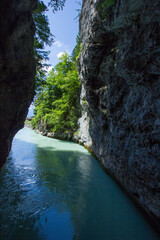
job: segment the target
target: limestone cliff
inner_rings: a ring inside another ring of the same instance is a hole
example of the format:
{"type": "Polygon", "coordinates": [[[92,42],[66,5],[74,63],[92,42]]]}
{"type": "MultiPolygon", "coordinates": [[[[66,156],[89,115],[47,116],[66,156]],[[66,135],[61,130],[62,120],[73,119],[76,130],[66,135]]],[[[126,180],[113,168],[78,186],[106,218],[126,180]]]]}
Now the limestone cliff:
{"type": "Polygon", "coordinates": [[[2,0],[0,3],[0,169],[3,164],[10,150],[13,137],[18,130],[23,127],[24,121],[28,112],[28,108],[30,104],[34,94],[34,82],[35,66],[34,61],[33,48],[34,26],[32,18],[32,11],[36,6],[37,0],[16,0],[12,1],[8,0],[2,0]]]}
{"type": "Polygon", "coordinates": [[[80,33],[82,44],[79,66],[80,79],[82,84],[81,102],[82,106],[82,118],[79,120],[80,124],[79,141],[86,145],[90,146],[92,150],[104,166],[141,205],[150,216],[155,220],[155,224],[160,224],[160,1],[158,0],[116,0],[112,6],[106,6],[105,12],[101,7],[104,1],[100,0],[84,0],[80,21],[80,33]]]}

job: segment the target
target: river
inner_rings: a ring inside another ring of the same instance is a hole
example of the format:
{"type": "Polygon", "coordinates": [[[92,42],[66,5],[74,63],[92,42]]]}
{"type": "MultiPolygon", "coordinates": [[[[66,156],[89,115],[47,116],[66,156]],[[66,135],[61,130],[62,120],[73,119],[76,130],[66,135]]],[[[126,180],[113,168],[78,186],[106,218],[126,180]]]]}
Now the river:
{"type": "Polygon", "coordinates": [[[10,155],[5,165],[0,173],[0,239],[23,240],[123,240],[159,240],[158,236],[151,227],[135,206],[119,187],[115,183],[103,170],[95,159],[81,146],[77,144],[48,138],[40,135],[30,129],[25,127],[15,136],[10,155]]]}

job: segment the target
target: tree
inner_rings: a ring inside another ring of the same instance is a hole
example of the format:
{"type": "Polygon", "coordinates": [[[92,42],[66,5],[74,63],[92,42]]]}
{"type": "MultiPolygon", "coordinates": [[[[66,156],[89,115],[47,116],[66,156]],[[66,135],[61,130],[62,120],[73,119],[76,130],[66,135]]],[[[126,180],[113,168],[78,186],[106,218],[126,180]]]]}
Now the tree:
{"type": "Polygon", "coordinates": [[[50,0],[49,4],[47,4],[53,8],[53,12],[57,11],[58,10],[63,9],[64,5],[66,0],[50,0]]]}
{"type": "MultiPolygon", "coordinates": [[[[37,71],[36,78],[36,85],[38,92],[35,102],[35,116],[31,123],[34,128],[38,128],[42,123],[47,131],[50,131],[58,134],[59,136],[64,133],[72,137],[75,131],[76,132],[78,127],[77,122],[80,115],[79,101],[80,89],[80,85],[77,67],[77,59],[80,53],[80,39],[79,34],[76,39],[77,43],[70,57],[66,52],[60,59],[60,61],[49,74],[48,78],[45,76],[44,65],[44,61],[48,59],[48,52],[44,51],[45,44],[50,45],[53,41],[53,37],[50,31],[49,26],[48,19],[46,15],[47,8],[43,2],[39,1],[37,9],[34,14],[34,18],[36,27],[36,32],[34,44],[37,71]]],[[[53,9],[54,12],[64,7],[65,0],[50,0],[49,4],[53,9]]]]}
{"type": "MultiPolygon", "coordinates": [[[[76,45],[71,57],[66,53],[62,55],[59,63],[55,67],[49,74],[49,76],[46,80],[46,84],[42,91],[38,97],[35,103],[35,108],[36,114],[34,118],[31,123],[34,128],[38,128],[42,121],[45,125],[45,128],[49,131],[59,134],[65,133],[73,136],[74,132],[76,132],[78,127],[77,122],[80,114],[79,105],[79,101],[80,85],[77,67],[76,58],[79,54],[78,49],[81,49],[76,45]]],[[[81,44],[80,43],[79,38],[77,38],[77,45],[81,44]]]]}
{"type": "MultiPolygon", "coordinates": [[[[48,18],[46,14],[47,10],[48,10],[47,6],[43,3],[43,1],[39,0],[38,3],[37,8],[34,13],[33,17],[35,24],[36,32],[35,30],[34,45],[34,52],[36,64],[36,75],[35,80],[36,86],[36,90],[40,91],[45,84],[46,80],[44,67],[49,65],[46,64],[46,60],[48,60],[49,51],[44,51],[45,45],[49,45],[50,46],[53,42],[53,36],[50,31],[48,18]]],[[[48,4],[49,7],[50,5],[53,9],[53,13],[54,12],[64,7],[65,0],[50,0],[48,4]]]]}

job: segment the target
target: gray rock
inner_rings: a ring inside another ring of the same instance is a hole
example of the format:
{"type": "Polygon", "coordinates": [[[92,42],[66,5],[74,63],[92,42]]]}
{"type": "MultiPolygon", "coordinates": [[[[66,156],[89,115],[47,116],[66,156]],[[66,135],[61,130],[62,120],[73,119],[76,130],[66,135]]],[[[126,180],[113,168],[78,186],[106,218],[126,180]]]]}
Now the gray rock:
{"type": "Polygon", "coordinates": [[[160,122],[160,16],[160,4],[159,0],[149,1],[151,0],[133,0],[123,1],[117,0],[114,5],[106,10],[105,15],[97,9],[96,4],[100,2],[99,0],[83,1],[83,7],[80,18],[80,32],[82,43],[82,49],[79,61],[79,71],[82,84],[81,102],[82,108],[82,117],[80,120],[79,141],[91,147],[92,151],[96,155],[103,165],[136,200],[154,220],[156,225],[160,224],[160,122]],[[82,102],[84,95],[87,103],[86,108],[82,102]]]}
{"type": "Polygon", "coordinates": [[[86,99],[86,92],[83,84],[82,83],[81,90],[80,100],[81,108],[81,117],[78,121],[79,128],[76,135],[74,135],[74,140],[86,146],[86,147],[90,147],[91,143],[92,145],[92,140],[89,133],[89,125],[90,119],[88,109],[88,103],[86,99]]]}
{"type": "Polygon", "coordinates": [[[31,102],[34,95],[34,83],[35,67],[33,49],[34,27],[32,16],[33,9],[36,7],[37,0],[20,0],[22,1],[16,0],[12,1],[8,0],[2,0],[0,3],[0,73],[0,169],[7,157],[11,147],[11,143],[14,136],[18,130],[24,126],[24,122],[28,111],[28,108],[31,102]]]}
{"type": "Polygon", "coordinates": [[[54,132],[48,132],[47,135],[47,137],[52,138],[54,138],[54,134],[55,136],[54,132]]]}

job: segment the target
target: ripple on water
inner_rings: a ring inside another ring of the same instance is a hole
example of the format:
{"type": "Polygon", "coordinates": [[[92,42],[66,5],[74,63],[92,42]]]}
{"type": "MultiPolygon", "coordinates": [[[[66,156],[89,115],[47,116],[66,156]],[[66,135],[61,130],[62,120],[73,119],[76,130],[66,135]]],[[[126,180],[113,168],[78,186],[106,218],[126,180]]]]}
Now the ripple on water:
{"type": "Polygon", "coordinates": [[[143,217],[122,191],[117,186],[108,175],[106,175],[97,162],[83,147],[73,143],[50,139],[39,135],[30,129],[24,128],[15,138],[9,159],[0,173],[0,220],[0,239],[25,240],[39,239],[48,240],[67,240],[71,239],[78,240],[84,240],[88,239],[97,240],[143,240],[158,240],[159,238],[143,217]]]}

